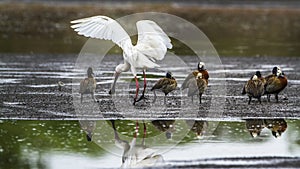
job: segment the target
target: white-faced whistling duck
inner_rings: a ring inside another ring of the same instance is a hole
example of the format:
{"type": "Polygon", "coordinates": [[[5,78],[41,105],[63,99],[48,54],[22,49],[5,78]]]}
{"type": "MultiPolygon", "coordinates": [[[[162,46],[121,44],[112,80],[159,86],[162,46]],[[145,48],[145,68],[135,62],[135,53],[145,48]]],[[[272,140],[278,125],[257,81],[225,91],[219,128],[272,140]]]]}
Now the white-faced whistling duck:
{"type": "Polygon", "coordinates": [[[264,85],[262,81],[263,80],[261,80],[256,76],[258,75],[254,75],[249,79],[251,80],[248,80],[243,89],[242,94],[247,94],[249,98],[248,104],[250,104],[250,103],[252,99],[253,98],[251,97],[259,99],[258,100],[260,104],[261,102],[261,97],[264,93],[264,85]]]}
{"type": "Polygon", "coordinates": [[[96,103],[97,101],[94,94],[96,89],[96,81],[94,77],[93,69],[90,66],[87,71],[87,75],[88,77],[81,81],[80,84],[80,88],[79,92],[81,95],[81,104],[83,100],[83,95],[86,94],[91,94],[92,98],[96,103]]]}
{"type": "Polygon", "coordinates": [[[156,95],[155,90],[159,90],[163,92],[165,95],[164,100],[164,104],[166,104],[166,97],[168,94],[169,93],[176,89],[177,85],[177,82],[174,77],[173,77],[171,72],[167,72],[166,75],[166,77],[162,78],[158,81],[157,82],[152,88],[151,91],[155,92],[154,93],[154,100],[153,102],[157,101],[156,100],[156,95]]]}
{"type": "Polygon", "coordinates": [[[274,94],[275,96],[276,101],[278,102],[278,94],[286,87],[288,82],[286,77],[279,67],[274,67],[272,71],[272,74],[266,77],[265,80],[266,78],[265,90],[265,94],[267,94],[267,98],[270,103],[270,98],[271,94],[274,94]]]}
{"type": "Polygon", "coordinates": [[[187,88],[188,88],[188,96],[191,97],[192,97],[192,103],[193,101],[193,96],[197,94],[199,94],[199,100],[201,104],[201,97],[208,84],[209,75],[207,69],[206,71],[204,62],[199,62],[196,70],[189,74],[184,81],[181,88],[183,90],[187,88]],[[203,79],[206,82],[204,83],[203,84],[203,79]],[[202,76],[201,77],[201,78],[198,77],[202,76]],[[199,74],[200,73],[202,74],[199,74]]]}

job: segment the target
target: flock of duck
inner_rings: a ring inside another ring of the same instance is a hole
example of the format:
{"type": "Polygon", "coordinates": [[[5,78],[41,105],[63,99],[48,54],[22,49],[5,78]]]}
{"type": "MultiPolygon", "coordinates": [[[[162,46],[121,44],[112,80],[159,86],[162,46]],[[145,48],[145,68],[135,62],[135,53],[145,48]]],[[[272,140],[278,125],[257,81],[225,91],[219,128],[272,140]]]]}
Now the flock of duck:
{"type": "MultiPolygon", "coordinates": [[[[252,98],[257,98],[260,104],[262,95],[267,95],[267,99],[270,103],[270,97],[273,93],[277,102],[278,102],[278,95],[287,85],[287,78],[279,66],[273,67],[272,74],[265,77],[262,76],[260,71],[256,71],[256,73],[247,81],[242,90],[242,94],[247,94],[249,98],[248,104],[252,103],[251,102],[252,98]]],[[[209,74],[205,67],[205,62],[199,62],[196,70],[192,71],[185,79],[181,87],[182,90],[188,89],[188,97],[191,97],[193,102],[193,96],[198,95],[200,105],[202,102],[202,96],[206,89],[208,85],[209,74]]],[[[164,100],[164,104],[166,104],[166,96],[171,92],[177,89],[177,81],[173,76],[171,72],[167,72],[165,77],[160,79],[155,83],[151,89],[154,94],[154,98],[153,103],[156,99],[156,95],[155,91],[162,91],[165,95],[164,100]]],[[[90,66],[87,71],[87,78],[86,78],[80,82],[80,88],[79,93],[81,93],[81,102],[82,102],[84,94],[91,94],[93,101],[98,102],[94,95],[96,88],[96,81],[94,75],[93,70],[90,66]]]]}
{"type": "MultiPolygon", "coordinates": [[[[154,62],[161,60],[165,57],[167,50],[172,48],[171,40],[161,28],[154,21],[148,20],[141,20],[136,23],[138,34],[138,39],[136,45],[132,45],[130,37],[118,22],[106,16],[95,16],[71,21],[72,27],[79,35],[82,35],[88,37],[113,41],[117,45],[122,48],[123,52],[124,63],[120,64],[115,68],[114,79],[109,92],[111,94],[115,93],[115,85],[121,73],[130,69],[134,77],[136,84],[136,90],[133,105],[146,97],[144,95],[147,87],[146,74],[146,70],[149,68],[156,68],[160,66],[154,62]],[[138,98],[139,88],[139,84],[136,69],[143,69],[144,85],[144,89],[141,96],[138,98]]],[[[269,102],[270,100],[270,95],[274,93],[277,103],[278,101],[278,95],[287,85],[287,79],[282,70],[278,67],[274,67],[271,75],[263,78],[260,72],[258,71],[248,80],[243,89],[242,94],[247,94],[249,98],[248,104],[251,103],[252,98],[257,98],[261,104],[261,96],[266,94],[269,102]]],[[[181,87],[182,90],[188,89],[188,96],[193,98],[194,94],[199,96],[199,103],[201,103],[202,96],[208,85],[209,74],[208,73],[203,62],[199,62],[197,69],[189,74],[184,81],[181,87]]],[[[177,82],[171,72],[167,72],[165,77],[159,80],[151,89],[154,93],[154,103],[156,99],[155,91],[157,90],[161,91],[165,94],[164,103],[166,103],[166,96],[171,92],[177,89],[177,82]]],[[[83,94],[90,93],[94,101],[97,101],[94,94],[96,89],[96,82],[92,68],[88,68],[87,75],[89,76],[80,83],[81,103],[83,98],[83,94]]]]}

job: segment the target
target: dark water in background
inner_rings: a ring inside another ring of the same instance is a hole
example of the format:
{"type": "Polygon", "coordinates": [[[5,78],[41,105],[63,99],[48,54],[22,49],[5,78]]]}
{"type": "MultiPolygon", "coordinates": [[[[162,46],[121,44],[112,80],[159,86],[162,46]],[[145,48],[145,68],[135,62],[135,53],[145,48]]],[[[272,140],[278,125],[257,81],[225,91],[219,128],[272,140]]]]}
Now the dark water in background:
{"type": "MultiPolygon", "coordinates": [[[[210,39],[221,56],[299,56],[300,52],[299,40],[300,34],[300,13],[298,1],[253,1],[249,2],[235,1],[206,1],[195,6],[193,5],[195,1],[190,1],[184,4],[178,2],[161,4],[157,3],[136,3],[132,1],[124,4],[119,1],[110,2],[104,1],[89,1],[93,3],[83,3],[83,1],[52,1],[45,3],[45,1],[26,1],[18,3],[10,3],[10,1],[0,3],[0,16],[1,20],[0,25],[0,48],[2,53],[78,53],[87,39],[79,36],[70,28],[70,21],[75,19],[97,15],[105,15],[113,18],[117,18],[138,12],[145,12],[152,11],[169,13],[183,18],[195,24],[210,39]]],[[[180,54],[186,55],[192,53],[182,43],[173,39],[174,51],[180,54]]],[[[121,53],[120,48],[115,48],[110,51],[112,53],[121,53]]]]}

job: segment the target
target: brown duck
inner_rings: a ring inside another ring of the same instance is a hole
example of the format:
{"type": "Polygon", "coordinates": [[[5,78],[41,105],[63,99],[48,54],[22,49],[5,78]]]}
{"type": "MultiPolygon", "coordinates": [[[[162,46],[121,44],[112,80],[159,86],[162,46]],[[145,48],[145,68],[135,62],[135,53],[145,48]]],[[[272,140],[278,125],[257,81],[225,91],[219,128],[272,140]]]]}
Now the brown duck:
{"type": "Polygon", "coordinates": [[[278,94],[286,87],[288,82],[286,77],[279,67],[274,67],[272,71],[272,74],[266,77],[265,80],[266,78],[265,90],[265,94],[267,94],[267,98],[270,103],[270,98],[271,94],[274,94],[275,96],[276,101],[278,102],[278,94]]]}
{"type": "Polygon", "coordinates": [[[87,75],[88,77],[81,81],[80,84],[80,88],[79,92],[81,95],[81,104],[83,100],[83,95],[86,94],[91,94],[92,98],[96,103],[97,101],[94,94],[96,89],[96,81],[94,77],[93,69],[90,66],[87,71],[87,75]]]}
{"type": "Polygon", "coordinates": [[[193,96],[199,94],[199,100],[201,104],[201,97],[208,84],[209,75],[207,69],[206,71],[204,62],[199,62],[197,68],[198,69],[194,71],[187,76],[182,85],[181,88],[183,90],[187,88],[188,90],[188,96],[191,97],[192,97],[192,103],[193,101],[193,96]],[[205,82],[205,83],[202,82],[206,81],[205,82]],[[200,77],[202,78],[199,78],[200,77]]]}
{"type": "Polygon", "coordinates": [[[264,85],[263,81],[258,78],[257,75],[253,75],[250,80],[248,80],[243,89],[242,95],[243,94],[247,94],[249,98],[248,104],[250,104],[250,103],[252,99],[253,98],[251,97],[259,99],[258,100],[260,104],[261,102],[261,97],[264,93],[264,85]]]}
{"type": "Polygon", "coordinates": [[[157,101],[156,100],[156,95],[155,91],[158,90],[162,91],[165,95],[164,100],[164,104],[166,104],[166,97],[168,94],[169,93],[176,89],[177,85],[177,82],[174,77],[173,77],[171,72],[167,72],[165,77],[161,79],[152,87],[151,91],[155,92],[154,93],[154,100],[153,102],[157,101]]]}

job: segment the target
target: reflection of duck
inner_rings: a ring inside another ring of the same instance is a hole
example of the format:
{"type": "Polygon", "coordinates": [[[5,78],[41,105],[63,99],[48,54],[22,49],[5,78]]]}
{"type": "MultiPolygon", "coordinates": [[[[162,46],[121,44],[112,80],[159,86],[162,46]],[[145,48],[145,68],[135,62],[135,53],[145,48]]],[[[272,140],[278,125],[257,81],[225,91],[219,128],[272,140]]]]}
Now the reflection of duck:
{"type": "Polygon", "coordinates": [[[191,120],[186,120],[187,125],[191,127],[191,131],[195,132],[198,138],[202,136],[203,136],[203,135],[206,131],[208,127],[208,122],[206,121],[201,121],[195,120],[197,121],[191,120]]]}
{"type": "Polygon", "coordinates": [[[199,100],[201,104],[201,97],[208,84],[208,80],[209,76],[208,72],[205,68],[205,66],[204,62],[200,62],[199,61],[197,70],[194,71],[187,76],[182,85],[181,89],[183,90],[187,88],[188,88],[188,96],[191,97],[193,102],[193,96],[199,93],[199,100]]]}
{"type": "Polygon", "coordinates": [[[177,83],[174,77],[173,77],[171,72],[167,72],[166,75],[166,77],[161,79],[152,87],[151,91],[155,92],[154,93],[154,100],[153,102],[157,101],[156,100],[156,95],[155,90],[159,90],[163,92],[165,95],[164,100],[164,104],[166,104],[166,97],[168,94],[169,93],[176,89],[177,85],[177,83]]]}
{"type": "Polygon", "coordinates": [[[92,141],[92,137],[94,133],[94,131],[96,128],[96,121],[90,120],[79,120],[79,122],[81,126],[81,127],[86,133],[87,142],[88,141],[92,141]]]}
{"type": "Polygon", "coordinates": [[[158,154],[156,154],[154,150],[149,148],[145,146],[146,128],[145,122],[144,124],[143,122],[144,129],[144,133],[142,141],[142,144],[138,145],[136,144],[138,128],[139,125],[137,121],[136,124],[136,130],[133,138],[130,144],[126,141],[121,139],[120,138],[116,129],[114,120],[111,120],[112,126],[114,130],[115,139],[115,143],[116,145],[124,150],[123,152],[122,159],[122,164],[121,168],[139,168],[155,166],[155,165],[160,164],[164,161],[162,156],[158,154]]]}
{"type": "Polygon", "coordinates": [[[243,89],[243,90],[242,94],[246,94],[246,92],[249,98],[248,104],[250,104],[252,97],[257,98],[260,104],[261,102],[261,97],[264,93],[264,85],[262,81],[263,80],[260,80],[256,74],[252,76],[250,80],[248,80],[243,89]]]}
{"type": "Polygon", "coordinates": [[[81,95],[81,103],[83,99],[83,94],[91,94],[92,98],[96,103],[97,101],[94,94],[96,89],[96,81],[94,77],[93,69],[90,66],[87,71],[87,73],[88,77],[81,81],[80,84],[80,88],[79,92],[81,95]]]}
{"type": "Polygon", "coordinates": [[[175,120],[156,120],[152,121],[152,124],[159,130],[163,132],[167,132],[165,134],[167,139],[171,139],[172,138],[172,134],[174,131],[174,126],[175,120]]]}
{"type": "Polygon", "coordinates": [[[285,120],[283,119],[266,119],[265,121],[264,119],[266,127],[272,131],[272,135],[276,138],[281,136],[281,135],[287,128],[287,124],[285,120]]]}
{"type": "Polygon", "coordinates": [[[263,128],[265,127],[264,120],[260,119],[247,119],[246,122],[246,127],[248,131],[249,131],[251,136],[255,138],[255,137],[259,136],[263,128]]]}
{"type": "Polygon", "coordinates": [[[287,78],[284,74],[279,67],[274,67],[272,71],[272,75],[267,76],[265,79],[266,79],[265,90],[265,94],[267,94],[267,98],[270,103],[270,95],[273,94],[275,95],[275,98],[278,103],[278,95],[287,85],[287,78]]]}

